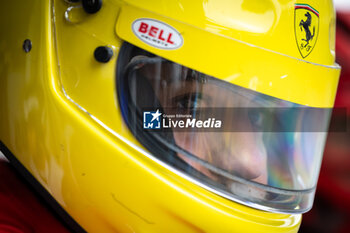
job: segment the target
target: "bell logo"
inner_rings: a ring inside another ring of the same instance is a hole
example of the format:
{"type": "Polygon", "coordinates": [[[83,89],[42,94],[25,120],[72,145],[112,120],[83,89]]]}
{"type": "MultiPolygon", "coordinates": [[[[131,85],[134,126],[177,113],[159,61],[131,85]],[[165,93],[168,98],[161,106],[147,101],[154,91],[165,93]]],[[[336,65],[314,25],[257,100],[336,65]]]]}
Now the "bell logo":
{"type": "Polygon", "coordinates": [[[148,44],[154,47],[165,49],[176,49],[182,46],[183,42],[183,39],[181,35],[177,30],[170,26],[162,22],[156,20],[150,19],[138,19],[133,22],[132,27],[134,33],[139,39],[148,44]]]}

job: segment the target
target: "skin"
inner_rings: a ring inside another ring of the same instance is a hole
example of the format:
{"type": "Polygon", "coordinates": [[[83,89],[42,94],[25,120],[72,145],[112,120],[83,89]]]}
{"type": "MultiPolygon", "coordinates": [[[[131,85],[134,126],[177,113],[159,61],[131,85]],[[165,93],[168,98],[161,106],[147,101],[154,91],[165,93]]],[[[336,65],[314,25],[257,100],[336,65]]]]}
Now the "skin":
{"type": "MultiPolygon", "coordinates": [[[[174,131],[173,136],[177,145],[182,148],[213,165],[240,177],[265,184],[267,183],[267,157],[265,148],[262,139],[262,133],[256,132],[249,132],[253,126],[247,112],[243,114],[231,115],[224,116],[223,121],[242,124],[246,127],[247,132],[180,132],[174,131]]],[[[170,108],[175,109],[174,112],[167,112],[164,114],[174,114],[178,113],[187,114],[191,114],[194,108],[216,108],[259,107],[249,98],[238,93],[234,93],[223,85],[217,85],[212,77],[206,76],[182,66],[171,63],[164,63],[140,66],[139,64],[139,71],[142,76],[147,78],[155,92],[159,101],[163,108],[170,108]]],[[[219,181],[221,178],[210,170],[187,157],[181,154],[177,155],[193,167],[214,180],[219,181]]]]}

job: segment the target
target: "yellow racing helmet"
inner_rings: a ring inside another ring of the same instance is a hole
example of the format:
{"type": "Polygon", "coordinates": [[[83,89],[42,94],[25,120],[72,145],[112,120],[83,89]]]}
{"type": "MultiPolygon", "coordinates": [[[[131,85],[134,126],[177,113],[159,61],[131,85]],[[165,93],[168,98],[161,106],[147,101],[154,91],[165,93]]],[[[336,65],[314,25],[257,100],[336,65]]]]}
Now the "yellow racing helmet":
{"type": "Polygon", "coordinates": [[[0,79],[0,129],[1,149],[8,158],[40,191],[76,231],[107,232],[297,232],[301,221],[301,215],[312,207],[328,126],[337,88],[340,68],[335,62],[335,15],[332,0],[288,1],[266,0],[215,0],[173,1],[161,0],[62,0],[40,1],[1,2],[0,79]]]}

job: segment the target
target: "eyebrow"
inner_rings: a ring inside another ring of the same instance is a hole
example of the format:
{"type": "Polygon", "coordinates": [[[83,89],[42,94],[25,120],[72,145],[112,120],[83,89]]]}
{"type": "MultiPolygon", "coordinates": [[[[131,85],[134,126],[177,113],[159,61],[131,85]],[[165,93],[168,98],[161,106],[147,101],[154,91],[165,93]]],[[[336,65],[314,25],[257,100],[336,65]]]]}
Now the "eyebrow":
{"type": "Polygon", "coordinates": [[[195,92],[183,93],[185,94],[178,95],[174,97],[171,98],[171,99],[176,101],[181,99],[185,97],[190,97],[192,99],[198,99],[196,98],[202,99],[207,101],[211,101],[213,99],[209,96],[205,95],[204,96],[202,92],[198,92],[196,91],[195,92]]]}
{"type": "Polygon", "coordinates": [[[165,80],[170,84],[176,81],[195,81],[199,83],[206,83],[208,79],[210,76],[204,74],[200,72],[186,67],[176,63],[166,60],[162,61],[150,64],[146,64],[138,70],[142,73],[142,69],[146,69],[153,65],[155,69],[159,68],[156,66],[160,65],[161,80],[165,80]],[[175,66],[177,66],[181,69],[178,76],[177,75],[175,80],[173,77],[175,76],[171,76],[171,79],[169,75],[170,74],[174,73],[173,69],[171,68],[178,68],[175,66]],[[187,75],[186,76],[184,80],[180,79],[183,77],[183,70],[184,68],[188,69],[187,75]],[[165,68],[163,64],[168,65],[170,65],[170,69],[166,70],[167,66],[165,68]],[[163,71],[165,70],[166,75],[162,75],[163,71]],[[195,77],[193,73],[197,74],[195,77]]]}

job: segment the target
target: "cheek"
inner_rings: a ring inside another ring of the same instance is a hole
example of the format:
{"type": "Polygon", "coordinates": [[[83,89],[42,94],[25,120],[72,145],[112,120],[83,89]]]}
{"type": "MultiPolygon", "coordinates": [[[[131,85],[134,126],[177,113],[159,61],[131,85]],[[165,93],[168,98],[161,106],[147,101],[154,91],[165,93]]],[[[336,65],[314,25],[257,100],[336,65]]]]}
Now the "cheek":
{"type": "MultiPolygon", "coordinates": [[[[263,143],[262,137],[262,133],[244,133],[199,133],[195,134],[187,133],[174,133],[175,143],[180,147],[188,151],[199,158],[212,164],[220,168],[247,179],[251,179],[258,182],[266,184],[267,180],[267,159],[266,150],[263,143]]],[[[212,178],[213,174],[209,172],[206,168],[202,167],[183,155],[178,155],[184,160],[198,170],[212,178]]]]}
{"type": "MultiPolygon", "coordinates": [[[[212,163],[210,156],[208,156],[209,149],[208,144],[205,139],[201,136],[189,133],[174,133],[174,136],[176,144],[180,147],[191,153],[197,157],[201,159],[210,163],[212,163]]],[[[210,178],[214,180],[218,180],[218,177],[211,172],[206,168],[199,164],[200,163],[195,162],[186,156],[182,154],[178,154],[179,157],[195,169],[210,178]]]]}
{"type": "Polygon", "coordinates": [[[262,137],[262,133],[246,133],[241,132],[237,133],[223,133],[210,139],[210,145],[205,152],[209,156],[206,157],[207,161],[218,167],[244,178],[249,179],[255,179],[261,177],[261,182],[266,184],[267,164],[267,157],[266,150],[263,143],[262,137]]]}
{"type": "Polygon", "coordinates": [[[262,134],[255,132],[253,133],[235,133],[231,135],[231,144],[229,145],[229,149],[225,149],[226,153],[230,153],[231,156],[230,161],[227,162],[229,169],[234,169],[237,171],[241,171],[242,174],[248,173],[246,176],[250,178],[254,178],[258,177],[263,174],[266,170],[266,159],[267,157],[265,148],[262,139],[262,134]]]}
{"type": "Polygon", "coordinates": [[[204,160],[207,160],[207,153],[210,148],[210,141],[206,133],[179,133],[175,132],[174,134],[174,138],[177,145],[178,146],[182,148],[196,156],[204,160]]]}

